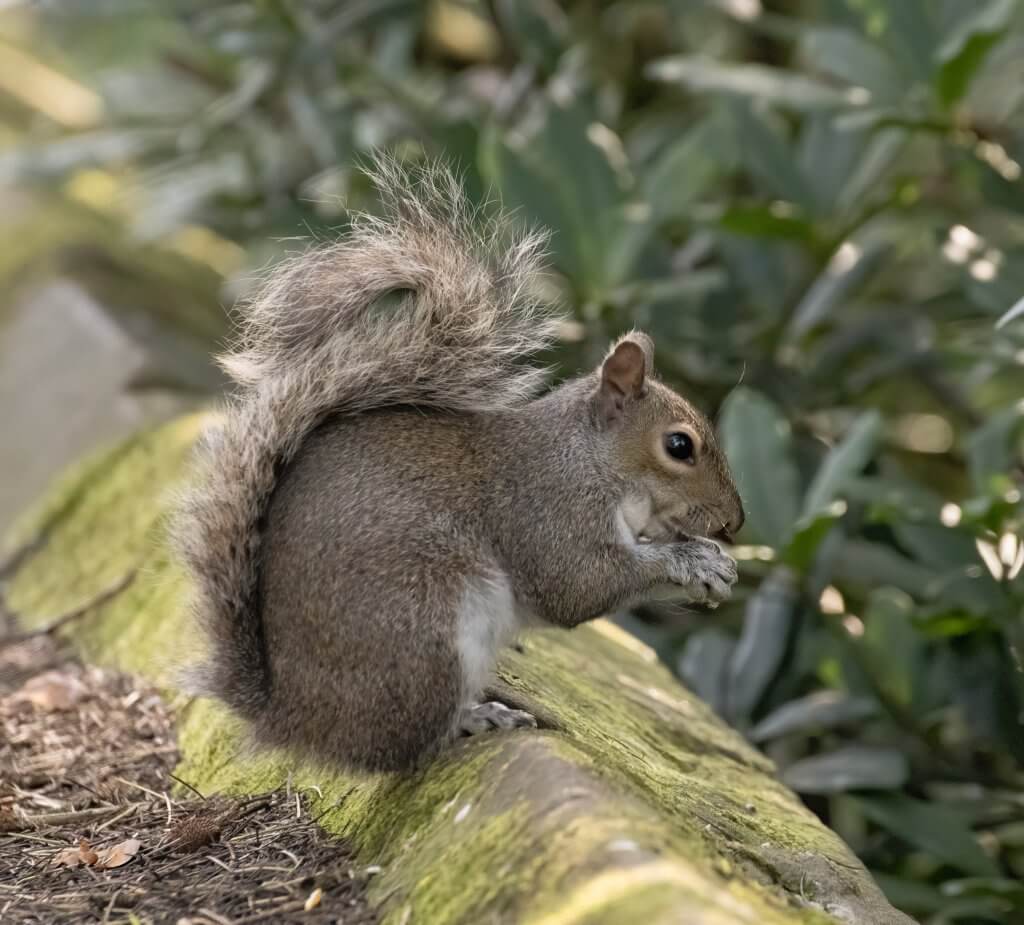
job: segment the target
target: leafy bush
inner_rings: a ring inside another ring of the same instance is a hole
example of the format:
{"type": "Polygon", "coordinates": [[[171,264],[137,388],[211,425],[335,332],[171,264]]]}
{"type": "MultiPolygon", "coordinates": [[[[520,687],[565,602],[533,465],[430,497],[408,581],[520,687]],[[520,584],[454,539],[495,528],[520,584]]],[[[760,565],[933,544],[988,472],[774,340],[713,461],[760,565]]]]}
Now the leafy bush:
{"type": "Polygon", "coordinates": [[[1024,729],[1021,457],[1024,321],[995,322],[1024,292],[1024,12],[1015,0],[653,0],[645,2],[522,0],[424,4],[403,0],[132,3],[66,1],[38,20],[14,19],[35,60],[76,75],[102,95],[103,112],[59,125],[8,105],[19,133],[0,161],[5,177],[73,190],[75,177],[113,177],[122,219],[138,240],[158,244],[196,226],[212,231],[209,247],[240,243],[254,267],[295,234],[327,234],[344,220],[340,201],[370,202],[352,165],[371,148],[389,145],[408,157],[441,155],[458,163],[475,198],[492,191],[552,232],[553,281],[577,323],[558,357],[567,369],[595,362],[609,337],[637,323],[656,335],[663,375],[717,416],[750,513],[741,541],[743,590],[710,621],[664,611],[627,619],[699,693],[778,762],[783,777],[858,851],[896,903],[926,922],[1009,923],[1024,915],[1024,729]]]}

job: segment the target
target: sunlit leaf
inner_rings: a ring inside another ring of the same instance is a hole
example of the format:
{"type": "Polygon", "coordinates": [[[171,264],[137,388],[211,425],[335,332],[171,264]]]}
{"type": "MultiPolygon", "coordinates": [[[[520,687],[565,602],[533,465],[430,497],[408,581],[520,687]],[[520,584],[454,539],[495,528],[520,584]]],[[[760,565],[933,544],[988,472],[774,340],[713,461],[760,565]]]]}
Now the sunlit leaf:
{"type": "Polygon", "coordinates": [[[648,66],[648,75],[655,80],[678,84],[696,93],[717,92],[759,99],[787,108],[798,110],[831,109],[862,105],[868,101],[869,94],[859,88],[837,88],[796,73],[763,65],[729,63],[702,56],[681,55],[659,60],[648,66]]]}
{"type": "Polygon", "coordinates": [[[999,319],[996,324],[997,329],[1001,328],[1021,317],[1024,313],[1024,297],[1022,297],[1003,315],[999,319]]]}

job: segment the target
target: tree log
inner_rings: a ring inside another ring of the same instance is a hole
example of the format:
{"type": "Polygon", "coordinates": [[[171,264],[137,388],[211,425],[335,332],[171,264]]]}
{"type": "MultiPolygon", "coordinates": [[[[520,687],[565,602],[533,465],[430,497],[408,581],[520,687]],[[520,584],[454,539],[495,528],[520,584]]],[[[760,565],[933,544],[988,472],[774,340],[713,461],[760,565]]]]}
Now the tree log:
{"type": "Polygon", "coordinates": [[[776,779],[772,764],[673,678],[646,646],[603,619],[573,631],[531,631],[501,662],[497,686],[505,702],[533,711],[542,728],[488,734],[461,741],[423,772],[408,776],[359,776],[293,766],[284,756],[248,756],[238,724],[213,703],[189,699],[174,689],[175,666],[196,654],[197,643],[187,621],[186,581],[169,556],[163,537],[169,503],[202,421],[197,415],[146,432],[77,466],[15,527],[8,543],[7,603],[23,630],[45,625],[97,598],[96,605],[59,627],[87,660],[157,680],[177,709],[182,763],[176,774],[201,791],[261,792],[289,782],[309,796],[321,826],[350,840],[361,862],[382,865],[370,895],[386,923],[438,925],[518,922],[534,925],[621,923],[714,925],[846,922],[880,925],[912,921],[892,908],[852,852],[776,779]]]}

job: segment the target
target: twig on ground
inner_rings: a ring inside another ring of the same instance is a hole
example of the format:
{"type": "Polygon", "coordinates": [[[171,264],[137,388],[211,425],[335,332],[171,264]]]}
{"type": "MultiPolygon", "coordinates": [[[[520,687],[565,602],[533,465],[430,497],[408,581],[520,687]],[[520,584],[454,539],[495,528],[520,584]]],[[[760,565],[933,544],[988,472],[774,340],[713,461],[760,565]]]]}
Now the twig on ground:
{"type": "Polygon", "coordinates": [[[53,634],[68,624],[78,619],[107,602],[118,594],[131,584],[135,577],[135,571],[131,570],[115,582],[84,603],[57,617],[40,627],[31,630],[10,634],[0,639],[0,648],[21,643],[34,638],[53,634]]]}

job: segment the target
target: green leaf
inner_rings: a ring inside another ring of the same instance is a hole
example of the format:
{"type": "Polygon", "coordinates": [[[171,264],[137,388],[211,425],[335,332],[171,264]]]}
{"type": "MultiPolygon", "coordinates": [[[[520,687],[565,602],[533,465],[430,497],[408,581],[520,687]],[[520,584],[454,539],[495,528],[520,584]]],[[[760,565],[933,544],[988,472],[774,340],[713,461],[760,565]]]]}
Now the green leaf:
{"type": "Polygon", "coordinates": [[[787,542],[797,518],[799,501],[798,474],[793,458],[792,437],[789,423],[778,407],[765,396],[748,388],[740,387],[733,391],[723,405],[720,421],[721,438],[747,512],[747,522],[744,533],[756,542],[781,547],[787,542]]]}
{"type": "Polygon", "coordinates": [[[733,723],[742,723],[753,714],[783,664],[798,617],[797,608],[798,594],[793,574],[784,567],[776,567],[747,604],[741,636],[729,664],[726,713],[733,723]]]}
{"type": "Polygon", "coordinates": [[[856,169],[868,139],[868,133],[845,131],[838,127],[835,119],[825,112],[806,117],[799,135],[797,151],[801,171],[813,190],[817,209],[817,216],[828,219],[833,213],[836,198],[841,194],[849,176],[856,169]]]}
{"type": "Polygon", "coordinates": [[[724,712],[726,704],[728,666],[736,646],[735,640],[720,629],[708,629],[699,631],[690,636],[677,665],[678,674],[685,683],[717,712],[724,712]]]}
{"type": "Polygon", "coordinates": [[[863,209],[865,197],[878,196],[879,185],[894,169],[900,155],[906,147],[909,133],[899,128],[884,128],[874,130],[856,165],[849,173],[841,189],[836,191],[834,198],[835,208],[841,213],[852,212],[856,214],[863,209]]]}
{"type": "Polygon", "coordinates": [[[1005,35],[1018,5],[1017,0],[987,0],[975,11],[960,21],[936,51],[936,58],[940,66],[936,79],[937,92],[942,103],[948,107],[960,100],[967,91],[971,80],[984,61],[988,53],[1005,35]]]}
{"type": "Polygon", "coordinates": [[[920,668],[924,642],[913,626],[914,602],[906,593],[895,588],[884,587],[870,592],[864,618],[864,635],[855,641],[863,657],[864,665],[875,687],[891,701],[903,707],[910,707],[915,697],[915,674],[920,668]]]}
{"type": "Polygon", "coordinates": [[[903,877],[898,877],[871,869],[872,876],[892,904],[903,911],[917,915],[942,911],[948,906],[948,900],[939,889],[929,884],[903,877]]]}
{"type": "Polygon", "coordinates": [[[671,218],[686,218],[693,204],[709,192],[715,181],[729,168],[722,158],[716,157],[716,149],[721,146],[723,130],[720,120],[712,117],[702,121],[675,142],[664,149],[643,174],[641,183],[644,199],[651,205],[653,219],[658,222],[671,218]]]}
{"type": "Polygon", "coordinates": [[[504,131],[494,124],[481,134],[479,160],[482,177],[497,187],[506,206],[522,208],[525,214],[553,232],[552,248],[557,263],[586,298],[602,299],[611,288],[628,278],[632,262],[643,247],[652,226],[646,217],[634,220],[625,200],[629,179],[620,142],[611,130],[595,121],[582,100],[535,99],[527,118],[514,130],[504,131]]]}
{"type": "Polygon", "coordinates": [[[997,330],[1006,326],[1006,325],[1024,315],[1024,298],[1021,298],[1008,310],[1000,317],[995,326],[997,330]]]}
{"type": "Polygon", "coordinates": [[[794,151],[777,120],[766,114],[757,113],[748,105],[739,103],[731,107],[737,131],[737,138],[744,164],[751,175],[768,194],[797,204],[807,213],[814,214],[817,204],[812,185],[800,168],[794,151]]]}
{"type": "Polygon", "coordinates": [[[569,33],[569,24],[565,13],[554,0],[497,0],[494,6],[499,21],[525,60],[550,70],[555,69],[559,57],[572,37],[569,33]]]}
{"type": "Polygon", "coordinates": [[[850,85],[863,87],[870,92],[872,105],[897,102],[907,90],[907,82],[885,50],[863,38],[852,30],[838,27],[811,27],[802,31],[800,45],[803,57],[813,69],[837,78],[850,85]]]}
{"type": "Polygon", "coordinates": [[[719,226],[728,231],[746,236],[794,240],[808,242],[815,238],[813,226],[803,219],[783,214],[778,214],[769,207],[735,205],[725,210],[718,219],[719,226]]]}
{"type": "Polygon", "coordinates": [[[790,787],[800,793],[829,795],[861,790],[889,790],[901,787],[909,777],[909,767],[905,755],[897,749],[865,746],[850,746],[827,753],[799,760],[785,769],[781,778],[790,787]]]}
{"type": "Polygon", "coordinates": [[[803,517],[812,517],[822,511],[842,493],[850,479],[860,474],[867,462],[872,458],[882,430],[883,421],[879,412],[874,409],[861,413],[842,441],[830,450],[819,467],[804,498],[803,517]]]}
{"type": "Polygon", "coordinates": [[[1006,473],[1019,462],[1021,449],[1019,444],[1024,420],[1024,403],[1018,403],[993,414],[968,437],[966,448],[970,473],[975,492],[986,496],[992,489],[992,478],[1006,473]]]}
{"type": "Polygon", "coordinates": [[[859,106],[868,102],[870,95],[860,87],[839,89],[790,71],[757,64],[727,63],[703,56],[678,55],[654,61],[647,68],[647,76],[653,80],[677,84],[697,93],[715,92],[756,99],[797,111],[808,111],[822,109],[839,109],[859,106]]]}
{"type": "Polygon", "coordinates": [[[173,152],[173,137],[168,131],[159,129],[117,131],[101,130],[60,137],[52,141],[35,144],[17,144],[0,154],[0,183],[17,184],[29,180],[50,180],[80,169],[103,165],[123,163],[147,153],[162,149],[173,152]]]}
{"type": "Polygon", "coordinates": [[[931,803],[926,803],[907,796],[895,795],[859,796],[855,799],[866,816],[898,837],[919,847],[963,871],[981,876],[998,876],[998,867],[982,850],[964,818],[953,810],[931,803]]]}
{"type": "Polygon", "coordinates": [[[940,576],[938,572],[924,567],[897,552],[888,546],[862,539],[846,539],[833,564],[833,580],[854,585],[859,591],[866,592],[881,585],[889,585],[903,590],[918,597],[927,597],[938,586],[940,576]]]}
{"type": "Polygon", "coordinates": [[[873,700],[862,697],[852,697],[839,691],[827,690],[817,692],[789,702],[776,709],[758,723],[748,735],[753,742],[760,743],[794,733],[815,734],[841,726],[862,721],[878,714],[878,705],[873,700]]]}
{"type": "Polygon", "coordinates": [[[901,546],[911,552],[922,564],[939,569],[959,570],[979,561],[974,536],[966,530],[948,527],[938,523],[917,524],[898,521],[890,524],[901,546]]]}
{"type": "Polygon", "coordinates": [[[936,42],[936,29],[933,17],[933,0],[891,0],[883,5],[885,18],[882,36],[894,51],[894,59],[905,68],[908,75],[919,81],[928,81],[933,71],[932,57],[936,42]]]}
{"type": "Polygon", "coordinates": [[[836,312],[849,297],[876,272],[891,254],[893,245],[888,241],[878,237],[859,244],[850,243],[835,254],[798,304],[788,325],[787,338],[792,342],[800,339],[836,312]]]}
{"type": "Polygon", "coordinates": [[[793,536],[780,555],[780,560],[801,573],[808,571],[814,562],[820,548],[845,512],[841,505],[834,505],[827,509],[819,512],[811,518],[803,517],[797,523],[793,536]]]}

